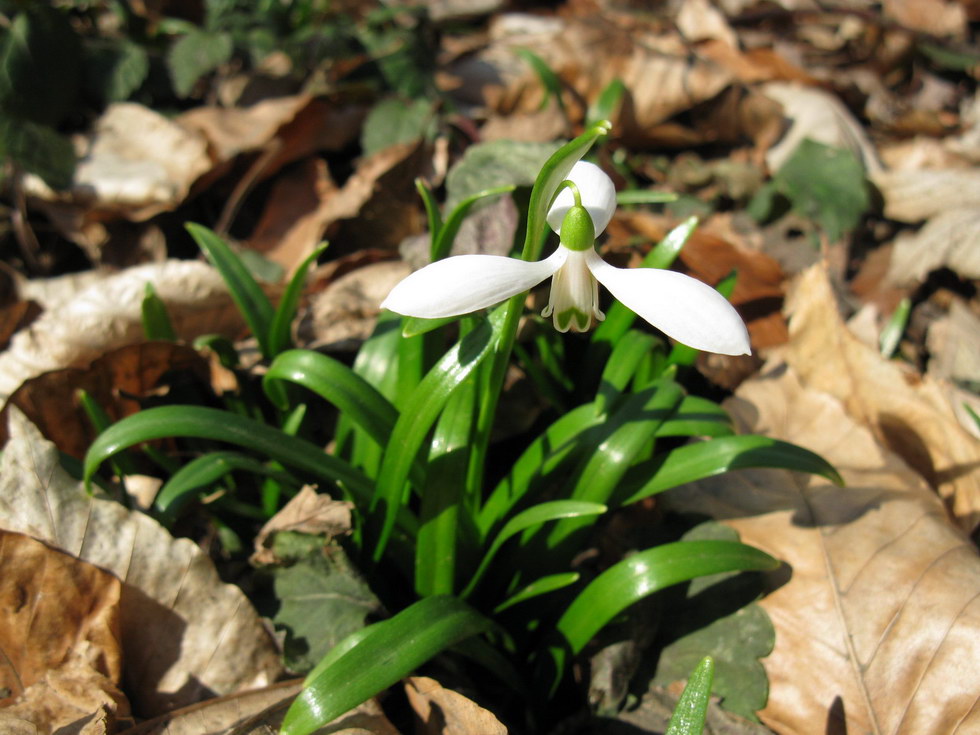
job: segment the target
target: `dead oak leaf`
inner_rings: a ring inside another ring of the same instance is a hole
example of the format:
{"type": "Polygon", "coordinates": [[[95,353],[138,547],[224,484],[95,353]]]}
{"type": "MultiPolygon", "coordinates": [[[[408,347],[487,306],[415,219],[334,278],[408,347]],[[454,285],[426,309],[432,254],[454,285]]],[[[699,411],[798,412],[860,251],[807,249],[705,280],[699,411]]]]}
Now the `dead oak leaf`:
{"type": "Polygon", "coordinates": [[[776,647],[764,663],[770,682],[770,701],[759,717],[782,735],[810,735],[816,731],[906,734],[973,732],[980,726],[974,663],[980,658],[980,561],[966,537],[949,523],[941,503],[916,473],[884,447],[831,396],[803,385],[793,369],[781,365],[742,385],[727,406],[740,430],[791,441],[819,453],[839,469],[847,486],[836,487],[817,477],[773,470],[746,470],[671,490],[666,499],[674,509],[721,518],[739,532],[742,540],[786,561],[787,568],[772,578],[779,586],[761,601],[776,629],[776,647]]]}
{"type": "Polygon", "coordinates": [[[127,509],[114,502],[91,496],[60,468],[58,452],[18,410],[9,411],[11,437],[0,461],[0,517],[4,529],[26,534],[113,573],[124,582],[120,610],[125,682],[136,712],[148,717],[210,696],[268,684],[281,671],[276,646],[241,589],[222,582],[209,558],[189,539],[175,539],[151,517],[127,509]]]}
{"type": "Polygon", "coordinates": [[[785,358],[807,385],[835,396],[857,422],[870,428],[882,443],[917,471],[940,494],[956,524],[969,533],[980,520],[980,443],[962,428],[948,403],[942,383],[928,376],[919,376],[896,362],[886,360],[851,334],[840,316],[825,268],[821,263],[802,273],[787,299],[790,338],[785,358]]]}

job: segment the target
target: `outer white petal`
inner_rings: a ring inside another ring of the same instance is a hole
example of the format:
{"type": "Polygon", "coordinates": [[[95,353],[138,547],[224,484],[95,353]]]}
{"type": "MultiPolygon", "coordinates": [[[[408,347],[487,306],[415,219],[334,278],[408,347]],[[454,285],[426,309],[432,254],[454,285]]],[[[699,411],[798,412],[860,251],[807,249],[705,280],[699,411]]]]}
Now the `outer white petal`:
{"type": "Polygon", "coordinates": [[[402,315],[424,318],[439,318],[462,315],[493,305],[531,288],[555,273],[565,261],[568,251],[559,247],[549,258],[534,263],[508,257],[484,255],[465,255],[452,257],[433,263],[410,275],[394,287],[381,306],[402,315]]]}
{"type": "Polygon", "coordinates": [[[651,268],[619,269],[606,263],[592,250],[587,254],[589,267],[596,279],[610,291],[613,296],[648,322],[679,342],[701,350],[730,355],[750,354],[751,349],[747,330],[742,320],[730,303],[713,288],[695,279],[675,272],[651,268]]]}
{"type": "MultiPolygon", "coordinates": [[[[597,165],[584,161],[576,162],[567,177],[577,185],[584,206],[590,214],[597,235],[604,231],[616,209],[616,195],[615,188],[610,178],[597,165]]],[[[574,203],[574,197],[570,189],[564,188],[559,194],[548,213],[547,220],[552,229],[558,234],[565,215],[574,203]]]]}

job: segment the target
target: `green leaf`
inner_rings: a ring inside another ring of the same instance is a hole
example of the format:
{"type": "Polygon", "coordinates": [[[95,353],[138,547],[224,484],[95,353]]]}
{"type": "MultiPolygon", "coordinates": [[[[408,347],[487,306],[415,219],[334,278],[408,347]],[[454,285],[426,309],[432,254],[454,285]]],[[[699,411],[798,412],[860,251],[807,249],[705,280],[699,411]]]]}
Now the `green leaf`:
{"type": "Polygon", "coordinates": [[[515,605],[541,595],[567,587],[577,582],[581,575],[576,572],[565,572],[545,576],[530,583],[495,608],[493,613],[498,614],[515,605]]]}
{"type": "Polygon", "coordinates": [[[481,200],[490,197],[508,193],[514,190],[515,186],[511,184],[485,189],[465,198],[453,208],[439,232],[438,236],[433,239],[430,256],[433,262],[449,256],[453,242],[467,214],[474,205],[481,200]]]}
{"type": "Polygon", "coordinates": [[[668,725],[665,735],[701,735],[704,729],[708,706],[710,699],[714,674],[714,660],[707,656],[702,658],[691,674],[668,725]]]}
{"type": "Polygon", "coordinates": [[[120,41],[105,41],[87,48],[85,64],[86,86],[92,96],[106,103],[125,101],[141,86],[148,76],[150,67],[148,55],[144,47],[126,40],[120,41]]]}
{"type": "Polygon", "coordinates": [[[761,468],[777,468],[820,475],[839,485],[843,485],[843,481],[834,467],[817,454],[793,444],[758,435],[742,435],[718,438],[681,447],[641,463],[631,469],[617,493],[616,503],[626,505],[679,485],[738,469],[761,468]]]}
{"type": "Polygon", "coordinates": [[[263,387],[270,399],[279,394],[271,386],[278,381],[286,380],[302,385],[331,403],[363,429],[381,448],[387,445],[398,417],[398,412],[373,386],[341,362],[326,355],[303,349],[296,349],[283,352],[272,362],[263,378],[263,387]]]}
{"type": "MultiPolygon", "coordinates": [[[[438,204],[432,191],[428,184],[421,178],[416,178],[415,183],[416,189],[422,199],[426,211],[430,242],[433,246],[436,241],[443,226],[443,222],[438,204]]],[[[430,247],[430,257],[435,260],[431,255],[432,250],[430,247]]]]}
{"type": "Polygon", "coordinates": [[[674,193],[654,190],[632,189],[617,192],[616,197],[617,204],[622,205],[651,204],[656,204],[672,202],[678,200],[678,195],[674,193]]]}
{"type": "Polygon", "coordinates": [[[617,341],[602,373],[595,403],[597,414],[607,413],[613,409],[617,400],[632,380],[643,359],[657,343],[656,339],[648,334],[630,330],[622,338],[617,341]]]}
{"type": "Polygon", "coordinates": [[[489,630],[493,624],[456,597],[434,596],[422,599],[376,627],[357,644],[305,687],[287,711],[280,731],[281,735],[307,735],[364,701],[387,688],[442,651],[470,637],[489,630]]]}
{"type": "Polygon", "coordinates": [[[25,171],[39,175],[52,189],[67,189],[71,185],[76,165],[76,156],[74,147],[69,139],[49,127],[29,121],[0,117],[0,155],[6,155],[25,171]]]}
{"type": "Polygon", "coordinates": [[[870,207],[870,197],[862,164],[852,152],[827,146],[805,138],[772,180],[778,191],[787,197],[796,213],[817,223],[825,232],[831,242],[838,242],[843,234],[852,230],[858,225],[862,216],[870,207]]]}
{"type": "Polygon", "coordinates": [[[531,186],[545,162],[560,146],[556,143],[527,143],[502,140],[475,144],[468,147],[460,160],[450,168],[446,181],[447,200],[445,205],[448,212],[467,198],[489,189],[505,186],[531,186]]]}
{"type": "Polygon", "coordinates": [[[911,300],[905,296],[899,303],[879,337],[880,353],[885,359],[889,359],[893,356],[907,325],[911,309],[911,300]]]}
{"type": "MultiPolygon", "coordinates": [[[[281,605],[273,620],[277,627],[287,629],[283,652],[286,665],[292,671],[307,672],[341,640],[351,633],[364,627],[367,617],[381,612],[380,604],[340,546],[333,544],[324,549],[322,539],[317,539],[319,548],[286,568],[272,568],[274,592],[281,605]]],[[[279,542],[280,532],[274,542],[274,548],[279,542]]]]}
{"type": "Polygon", "coordinates": [[[40,3],[29,5],[11,21],[0,52],[0,108],[6,121],[13,117],[42,126],[56,126],[75,106],[78,95],[82,57],[81,44],[68,19],[68,14],[40,3]]]}
{"type": "Polygon", "coordinates": [[[235,415],[216,409],[198,406],[164,406],[146,409],[118,422],[99,435],[89,448],[84,459],[84,480],[87,486],[101,463],[123,449],[142,442],[171,437],[188,437],[221,441],[247,448],[292,467],[338,484],[350,492],[355,502],[367,504],[372,488],[370,481],[343,461],[326,453],[316,445],[300,438],[291,436],[260,421],[235,415]]]}
{"type": "Polygon", "coordinates": [[[177,337],[169,317],[166,306],[156,293],[152,283],[146,282],[144,297],[141,303],[141,318],[144,337],[148,340],[157,340],[176,341],[177,337]]]}
{"type": "Polygon", "coordinates": [[[309,255],[300,263],[292,277],[275,310],[269,328],[268,342],[270,355],[274,356],[278,355],[290,345],[291,341],[290,329],[296,314],[305,284],[306,275],[310,267],[327,248],[329,243],[323,242],[309,255]]]}
{"type": "Polygon", "coordinates": [[[737,542],[736,541],[683,541],[666,544],[631,555],[604,571],[582,590],[558,621],[556,628],[563,637],[571,653],[578,654],[599,630],[633,603],[661,589],[700,576],[735,570],[767,570],[776,568],[779,564],[776,559],[755,548],[737,542]]]}
{"type": "Polygon", "coordinates": [[[403,504],[406,493],[405,484],[412,464],[430,429],[452,393],[479,365],[494,349],[499,333],[503,310],[499,309],[492,313],[490,319],[479,321],[474,329],[453,346],[427,374],[405,403],[384,453],[377,481],[377,489],[370,506],[376,541],[374,556],[375,562],[381,558],[398,509],[403,504]]]}
{"type": "Polygon", "coordinates": [[[368,156],[392,145],[414,141],[426,137],[434,117],[433,103],[426,98],[404,101],[394,98],[388,98],[377,103],[370,111],[364,123],[361,135],[361,146],[363,155],[368,156]]]}
{"type": "Polygon", "coordinates": [[[480,565],[462,594],[464,598],[472,594],[486,570],[503,544],[512,537],[528,529],[532,529],[550,521],[566,518],[601,515],[608,510],[604,504],[574,500],[556,500],[538,504],[519,513],[509,520],[497,535],[482,559],[480,565]]]}
{"type": "Polygon", "coordinates": [[[268,298],[242,261],[218,235],[206,227],[193,223],[187,223],[186,228],[212,264],[220,273],[228,286],[231,296],[258,342],[263,355],[267,360],[272,358],[268,339],[274,314],[272,305],[268,298]]]}
{"type": "Polygon", "coordinates": [[[586,115],[586,128],[602,120],[614,120],[617,116],[627,90],[626,86],[621,79],[615,78],[607,85],[589,108],[586,115]]]}
{"type": "MultiPolygon", "coordinates": [[[[768,696],[769,684],[765,669],[760,660],[771,652],[775,642],[775,628],[766,613],[755,601],[763,591],[763,584],[757,575],[726,572],[695,578],[686,589],[673,591],[665,602],[665,617],[661,628],[669,633],[669,641],[658,656],[653,683],[665,687],[685,677],[707,651],[711,652],[715,662],[714,695],[720,697],[722,708],[758,722],[755,712],[764,707],[768,696]]],[[[683,536],[685,541],[721,540],[736,541],[739,535],[731,528],[709,521],[693,528],[683,536]]]]}
{"type": "Polygon", "coordinates": [[[265,475],[276,478],[285,483],[296,484],[289,474],[272,468],[250,456],[235,451],[220,451],[209,453],[196,458],[182,467],[162,486],[155,499],[154,506],[165,518],[172,519],[202,489],[209,488],[220,479],[233,471],[242,470],[258,475],[265,475]]]}
{"type": "Polygon", "coordinates": [[[685,396],[674,415],[662,424],[656,435],[660,437],[675,436],[698,437],[714,437],[729,436],[733,434],[733,428],[730,416],[724,409],[713,402],[697,396],[685,396]]]}
{"type": "Polygon", "coordinates": [[[563,84],[557,75],[540,56],[527,48],[517,47],[514,52],[528,63],[537,76],[545,91],[540,109],[545,109],[550,99],[554,99],[563,115],[567,116],[562,96],[563,84]]]}
{"type": "Polygon", "coordinates": [[[230,60],[233,52],[233,41],[228,33],[218,33],[195,29],[180,38],[171,46],[166,60],[175,93],[180,97],[189,96],[198,80],[205,75],[213,71],[230,60]]]}

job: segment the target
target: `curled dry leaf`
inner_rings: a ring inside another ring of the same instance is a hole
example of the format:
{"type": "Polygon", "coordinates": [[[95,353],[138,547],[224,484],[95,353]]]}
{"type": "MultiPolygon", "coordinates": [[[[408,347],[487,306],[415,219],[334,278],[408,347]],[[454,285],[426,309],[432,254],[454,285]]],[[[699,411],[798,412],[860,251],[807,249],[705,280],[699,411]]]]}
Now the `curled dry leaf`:
{"type": "Polygon", "coordinates": [[[409,702],[418,717],[416,732],[420,735],[507,735],[507,730],[493,714],[459,693],[443,687],[436,681],[427,677],[409,677],[404,685],[409,702]]]}
{"type": "Polygon", "coordinates": [[[174,538],[155,521],[142,513],[129,511],[117,503],[92,497],[60,468],[58,452],[17,409],[9,411],[11,437],[0,461],[0,518],[5,529],[29,535],[71,555],[114,573],[124,582],[120,610],[125,682],[136,712],[147,717],[218,694],[266,685],[281,671],[276,646],[241,589],[222,582],[208,557],[191,540],[174,538]]]}
{"type": "MultiPolygon", "coordinates": [[[[0,690],[11,694],[0,700],[5,715],[29,721],[41,732],[71,732],[78,721],[92,719],[94,729],[100,721],[129,722],[129,704],[116,686],[120,680],[122,655],[119,637],[119,607],[121,584],[115,576],[22,534],[0,531],[0,634],[0,690]]],[[[6,722],[0,720],[0,729],[7,733],[6,722]]],[[[89,731],[104,733],[106,727],[89,731]]]]}
{"type": "Polygon", "coordinates": [[[939,493],[956,523],[967,532],[973,531],[980,520],[980,443],[962,428],[949,405],[943,384],[927,376],[919,376],[899,363],[887,361],[851,334],[838,313],[836,303],[824,265],[819,264],[802,273],[786,303],[790,317],[790,340],[785,358],[807,385],[835,396],[855,421],[870,428],[882,443],[911,466],[939,493]]]}
{"type": "Polygon", "coordinates": [[[879,190],[884,200],[884,213],[886,217],[904,222],[915,223],[929,218],[946,210],[957,209],[977,209],[980,205],[980,168],[949,168],[945,169],[903,169],[875,172],[870,179],[879,190]]]}
{"type": "Polygon", "coordinates": [[[0,414],[0,442],[6,437],[6,415],[10,406],[16,406],[62,451],[78,459],[83,457],[96,434],[91,422],[78,402],[76,392],[84,389],[114,422],[141,410],[140,399],[167,391],[172,386],[195,380],[206,383],[208,374],[208,364],[192,347],[168,342],[144,342],[126,346],[102,356],[85,369],[71,368],[49,372],[27,380],[10,397],[0,414]]]}
{"type": "Polygon", "coordinates": [[[329,495],[317,493],[312,487],[307,485],[268,521],[264,525],[254,540],[255,552],[251,558],[252,564],[265,565],[275,564],[276,556],[266,544],[270,536],[281,531],[289,531],[315,535],[324,535],[330,538],[348,534],[351,529],[351,511],[353,504],[347,501],[333,500],[329,495]]]}
{"type": "Polygon", "coordinates": [[[980,279],[980,207],[965,207],[945,210],[931,218],[921,229],[914,233],[904,233],[895,240],[887,278],[890,283],[901,286],[907,286],[921,283],[933,271],[946,266],[965,279],[980,279]]]}
{"type": "Polygon", "coordinates": [[[821,454],[841,472],[847,487],[837,487],[818,477],[773,470],[746,470],[678,488],[667,498],[674,508],[721,518],[739,532],[741,539],[787,562],[771,579],[780,586],[761,601],[776,628],[776,647],[764,662],[770,681],[770,701],[759,717],[782,735],[811,735],[816,732],[891,733],[895,735],[972,732],[980,727],[974,663],[980,656],[980,559],[966,537],[949,523],[941,502],[913,470],[877,442],[871,432],[850,416],[835,397],[803,385],[793,369],[781,365],[742,385],[727,406],[740,429],[794,442],[821,454]]]}
{"type": "Polygon", "coordinates": [[[4,401],[27,379],[52,370],[87,365],[107,351],[126,345],[144,341],[141,319],[141,305],[147,283],[152,283],[158,295],[167,306],[174,327],[179,337],[188,340],[205,333],[216,333],[234,336],[242,329],[242,319],[232,302],[220,275],[210,266],[195,261],[168,261],[163,263],[138,266],[104,278],[81,290],[42,315],[27,329],[14,335],[8,349],[0,355],[0,401],[4,401]]]}

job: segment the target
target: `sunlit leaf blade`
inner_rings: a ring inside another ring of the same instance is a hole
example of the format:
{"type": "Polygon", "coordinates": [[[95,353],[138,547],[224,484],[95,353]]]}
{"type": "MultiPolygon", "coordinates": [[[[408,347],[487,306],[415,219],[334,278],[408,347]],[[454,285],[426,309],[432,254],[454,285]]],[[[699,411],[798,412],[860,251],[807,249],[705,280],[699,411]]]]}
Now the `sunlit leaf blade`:
{"type": "Polygon", "coordinates": [[[633,603],[648,595],[672,585],[701,576],[723,572],[774,569],[780,562],[758,549],[737,542],[727,541],[681,541],[662,545],[627,557],[602,573],[586,586],[561,616],[556,627],[566,642],[571,653],[578,654],[599,630],[633,603]]]}
{"type": "MultiPolygon", "coordinates": [[[[443,223],[438,204],[428,184],[421,178],[416,178],[414,183],[417,191],[422,199],[426,211],[430,241],[430,247],[435,243],[442,228],[443,223]]],[[[430,258],[432,250],[430,249],[430,258]]]]}
{"type": "Polygon", "coordinates": [[[430,319],[418,317],[403,317],[402,336],[408,338],[428,333],[448,324],[458,321],[461,318],[457,316],[434,319],[430,319]]]}
{"type": "Polygon", "coordinates": [[[584,156],[596,141],[610,131],[611,123],[605,119],[594,124],[581,135],[563,146],[551,156],[542,168],[535,182],[530,195],[526,237],[522,257],[526,260],[538,260],[542,236],[547,226],[546,217],[548,210],[561,182],[566,179],[574,164],[584,156]]]}
{"type": "Polygon", "coordinates": [[[297,349],[283,352],[274,359],[263,379],[263,386],[270,398],[278,397],[278,391],[271,390],[275,381],[286,380],[304,386],[338,408],[345,415],[366,431],[370,437],[382,447],[387,444],[398,417],[398,413],[392,404],[375,388],[346,365],[326,355],[309,350],[297,349]]]}
{"type": "Polygon", "coordinates": [[[507,474],[494,489],[478,515],[477,524],[484,539],[494,527],[498,527],[513,508],[518,507],[534,487],[572,458],[580,444],[579,438],[590,429],[601,424],[605,418],[597,414],[593,404],[585,404],[574,409],[557,420],[529,444],[507,474]]]}
{"type": "Polygon", "coordinates": [[[417,388],[408,398],[396,423],[382,458],[375,494],[370,505],[371,521],[375,541],[374,560],[379,560],[383,554],[398,508],[402,506],[410,469],[428,433],[452,392],[466,379],[493,350],[499,331],[502,312],[497,310],[489,319],[478,322],[474,329],[453,346],[426,375],[417,388]]]}
{"type": "Polygon", "coordinates": [[[226,475],[237,470],[242,470],[258,475],[267,475],[286,483],[293,481],[287,473],[270,467],[250,456],[235,451],[217,451],[196,458],[182,467],[162,486],[154,502],[155,508],[167,517],[174,517],[189,500],[193,498],[198,491],[209,486],[226,475]]]}
{"type": "Polygon", "coordinates": [[[324,452],[320,447],[303,439],[291,436],[262,422],[208,407],[192,406],[165,406],[147,409],[121,420],[99,435],[90,447],[84,459],[84,480],[88,484],[101,463],[123,449],[142,442],[171,437],[187,437],[221,441],[244,447],[289,466],[341,485],[359,502],[368,502],[372,488],[369,480],[345,462],[324,452]]]}
{"type": "Polygon", "coordinates": [[[461,596],[466,597],[474,590],[491,562],[502,545],[509,539],[527,529],[535,527],[550,521],[566,518],[600,515],[606,512],[607,508],[604,504],[574,500],[556,500],[538,504],[519,513],[509,520],[497,535],[481,561],[480,565],[461,596]]]}
{"type": "Polygon", "coordinates": [[[528,48],[515,48],[515,53],[525,60],[532,68],[545,90],[546,94],[542,100],[541,109],[546,107],[550,98],[554,98],[560,109],[565,113],[564,102],[562,98],[562,83],[558,76],[542,58],[528,48]]]}
{"type": "Polygon", "coordinates": [[[146,284],[144,297],[141,303],[141,319],[144,335],[147,340],[159,340],[176,341],[176,334],[172,325],[166,306],[157,294],[151,283],[146,284]]]}
{"type": "Polygon", "coordinates": [[[306,735],[390,686],[442,651],[468,638],[488,630],[492,623],[460,600],[449,596],[433,596],[418,601],[381,625],[371,629],[357,644],[311,681],[298,696],[287,712],[280,731],[281,735],[306,735]]]}
{"type": "Polygon", "coordinates": [[[678,436],[701,437],[712,437],[731,436],[734,432],[730,416],[721,406],[709,400],[696,396],[685,396],[675,413],[663,423],[656,433],[658,437],[678,436]]]}
{"type": "Polygon", "coordinates": [[[274,315],[273,308],[270,301],[241,260],[217,234],[204,226],[194,223],[187,223],[186,228],[212,264],[220,273],[228,286],[231,296],[258,342],[263,356],[267,358],[271,357],[268,340],[269,330],[274,315]]]}
{"type": "Polygon", "coordinates": [[[777,468],[820,475],[839,485],[844,483],[835,468],[817,454],[793,444],[757,435],[744,435],[718,438],[678,448],[639,464],[630,470],[617,497],[618,503],[629,504],[676,486],[737,469],[764,468],[777,468]]]}
{"type": "Polygon", "coordinates": [[[668,725],[665,735],[701,735],[704,729],[714,674],[714,662],[710,656],[705,656],[691,674],[668,725]]]}
{"type": "Polygon", "coordinates": [[[882,331],[879,338],[880,353],[885,359],[890,359],[896,350],[907,325],[911,309],[911,300],[906,297],[901,300],[882,331]]]}
{"type": "Polygon", "coordinates": [[[626,86],[620,78],[614,78],[600,93],[600,94],[589,108],[586,117],[586,126],[591,125],[603,120],[611,120],[615,118],[619,110],[624,95],[627,90],[626,86]]]}
{"type": "Polygon", "coordinates": [[[602,373],[595,403],[597,413],[602,414],[609,411],[617,397],[624,391],[633,377],[642,360],[656,344],[655,338],[645,333],[629,330],[616,344],[602,373]]]}
{"type": "Polygon", "coordinates": [[[268,346],[270,356],[277,355],[289,346],[291,342],[290,330],[292,322],[295,317],[305,283],[306,275],[310,267],[324,251],[328,247],[328,243],[323,242],[314,251],[301,262],[292,277],[275,310],[269,327],[268,346]]]}
{"type": "Polygon", "coordinates": [[[616,199],[617,203],[621,205],[646,204],[655,204],[675,201],[678,197],[676,193],[653,190],[635,189],[617,192],[616,199]]]}
{"type": "Polygon", "coordinates": [[[538,596],[552,592],[574,584],[580,578],[580,574],[575,572],[565,572],[545,576],[534,581],[523,588],[495,608],[494,612],[499,613],[515,605],[538,596]]]}

